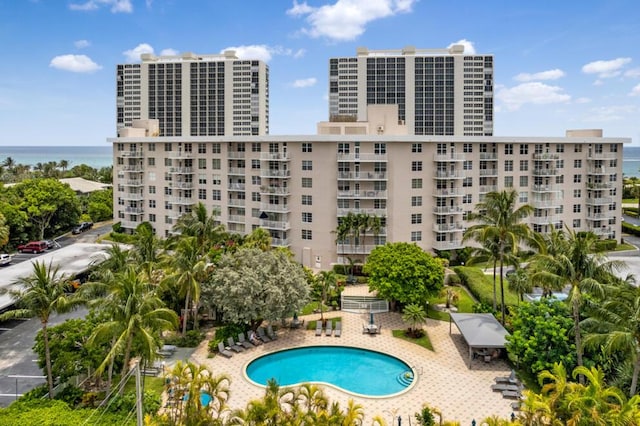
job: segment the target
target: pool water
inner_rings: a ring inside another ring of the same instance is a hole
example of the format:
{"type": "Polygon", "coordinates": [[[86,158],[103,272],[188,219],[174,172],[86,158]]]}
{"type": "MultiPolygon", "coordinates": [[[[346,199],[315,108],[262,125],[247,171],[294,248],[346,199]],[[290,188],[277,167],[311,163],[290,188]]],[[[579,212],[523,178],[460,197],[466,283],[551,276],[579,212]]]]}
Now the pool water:
{"type": "Polygon", "coordinates": [[[269,379],[274,379],[281,387],[310,382],[318,382],[333,385],[346,391],[364,396],[387,396],[401,392],[407,389],[411,381],[406,381],[407,373],[412,370],[406,363],[394,357],[382,353],[358,348],[335,346],[312,346],[281,351],[263,356],[249,363],[246,369],[246,373],[250,380],[261,385],[266,385],[269,379]]]}

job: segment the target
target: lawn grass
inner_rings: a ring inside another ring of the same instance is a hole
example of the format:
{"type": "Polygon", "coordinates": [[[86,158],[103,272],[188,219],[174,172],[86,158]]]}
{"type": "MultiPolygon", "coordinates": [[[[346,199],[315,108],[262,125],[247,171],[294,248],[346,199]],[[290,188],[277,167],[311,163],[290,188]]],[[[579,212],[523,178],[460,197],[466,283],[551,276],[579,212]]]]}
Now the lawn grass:
{"type": "Polygon", "coordinates": [[[625,244],[621,244],[617,245],[614,251],[619,251],[636,250],[636,247],[630,244],[624,243],[625,244]]]}
{"type": "MultiPolygon", "coordinates": [[[[492,274],[484,274],[483,270],[479,268],[464,266],[454,268],[458,274],[474,296],[481,301],[490,305],[493,304],[493,278],[492,274]]],[[[505,304],[509,306],[515,306],[518,302],[518,295],[510,290],[509,291],[505,276],[504,285],[505,295],[504,293],[505,304]]],[[[499,271],[496,280],[497,291],[496,295],[499,304],[500,300],[500,278],[499,271]]]]}
{"type": "Polygon", "coordinates": [[[623,199],[622,202],[624,204],[635,204],[637,207],[638,203],[638,199],[623,199]]]}
{"type": "MultiPolygon", "coordinates": [[[[435,305],[447,303],[444,295],[427,299],[429,304],[427,311],[427,317],[433,319],[444,321],[449,321],[450,317],[449,313],[435,309],[435,305]]],[[[459,298],[455,305],[460,313],[472,313],[473,309],[474,301],[465,288],[457,286],[453,288],[458,292],[459,298]]]]}
{"type": "Polygon", "coordinates": [[[435,351],[434,350],[427,333],[424,329],[424,335],[419,338],[413,338],[406,335],[406,329],[402,329],[400,330],[392,330],[392,335],[397,338],[408,341],[415,344],[423,347],[431,351],[435,351]]]}
{"type": "MultiPolygon", "coordinates": [[[[307,322],[306,330],[314,330],[316,329],[316,325],[318,320],[314,320],[307,322]]],[[[330,318],[325,318],[325,320],[333,322],[332,323],[332,329],[335,329],[336,323],[338,321],[342,321],[341,317],[330,318]]]]}
{"type": "MultiPolygon", "coordinates": [[[[160,396],[164,390],[165,379],[162,377],[154,377],[144,376],[144,384],[145,392],[152,392],[160,396]]],[[[135,376],[132,375],[129,379],[124,388],[124,392],[132,391],[135,392],[135,376]]]]}
{"type": "MultiPolygon", "coordinates": [[[[313,301],[311,302],[310,302],[301,309],[300,315],[308,315],[314,313],[315,310],[318,309],[318,301],[313,301]]],[[[322,305],[324,306],[324,312],[326,312],[332,309],[326,305],[322,305]]]]}

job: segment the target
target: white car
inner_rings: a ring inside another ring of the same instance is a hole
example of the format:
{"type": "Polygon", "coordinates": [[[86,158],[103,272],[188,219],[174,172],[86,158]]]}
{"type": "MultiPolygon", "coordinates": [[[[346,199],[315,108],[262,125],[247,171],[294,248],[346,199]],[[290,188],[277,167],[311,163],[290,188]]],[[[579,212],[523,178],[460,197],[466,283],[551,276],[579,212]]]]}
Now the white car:
{"type": "Polygon", "coordinates": [[[8,254],[0,254],[0,266],[4,266],[10,264],[12,260],[12,256],[8,254]]]}

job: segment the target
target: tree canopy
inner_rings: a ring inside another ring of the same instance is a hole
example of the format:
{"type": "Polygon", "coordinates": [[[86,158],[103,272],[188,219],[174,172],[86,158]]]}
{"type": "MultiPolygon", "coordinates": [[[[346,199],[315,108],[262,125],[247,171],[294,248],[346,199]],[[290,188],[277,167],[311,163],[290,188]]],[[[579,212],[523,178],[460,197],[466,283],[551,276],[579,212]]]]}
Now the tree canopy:
{"type": "Polygon", "coordinates": [[[309,298],[309,287],[302,266],[291,260],[285,252],[280,250],[263,251],[255,248],[241,248],[234,252],[222,255],[216,268],[207,282],[202,284],[201,304],[213,306],[222,311],[225,322],[250,324],[252,328],[257,328],[263,320],[277,320],[291,315],[302,308],[309,298]]]}
{"type": "Polygon", "coordinates": [[[369,276],[369,289],[377,292],[380,297],[393,301],[397,301],[404,305],[412,303],[424,305],[429,297],[438,293],[443,286],[444,274],[444,268],[441,262],[414,244],[399,242],[376,247],[371,253],[364,267],[364,273],[369,276]]]}

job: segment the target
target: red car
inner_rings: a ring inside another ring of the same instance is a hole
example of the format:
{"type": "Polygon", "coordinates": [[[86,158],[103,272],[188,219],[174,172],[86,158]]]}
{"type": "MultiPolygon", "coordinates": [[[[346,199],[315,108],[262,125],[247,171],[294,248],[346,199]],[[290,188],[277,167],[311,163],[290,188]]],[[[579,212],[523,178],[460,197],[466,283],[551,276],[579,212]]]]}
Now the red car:
{"type": "Polygon", "coordinates": [[[34,253],[41,253],[47,250],[48,247],[46,241],[33,241],[26,244],[19,245],[17,248],[18,251],[22,253],[29,252],[34,253]]]}

